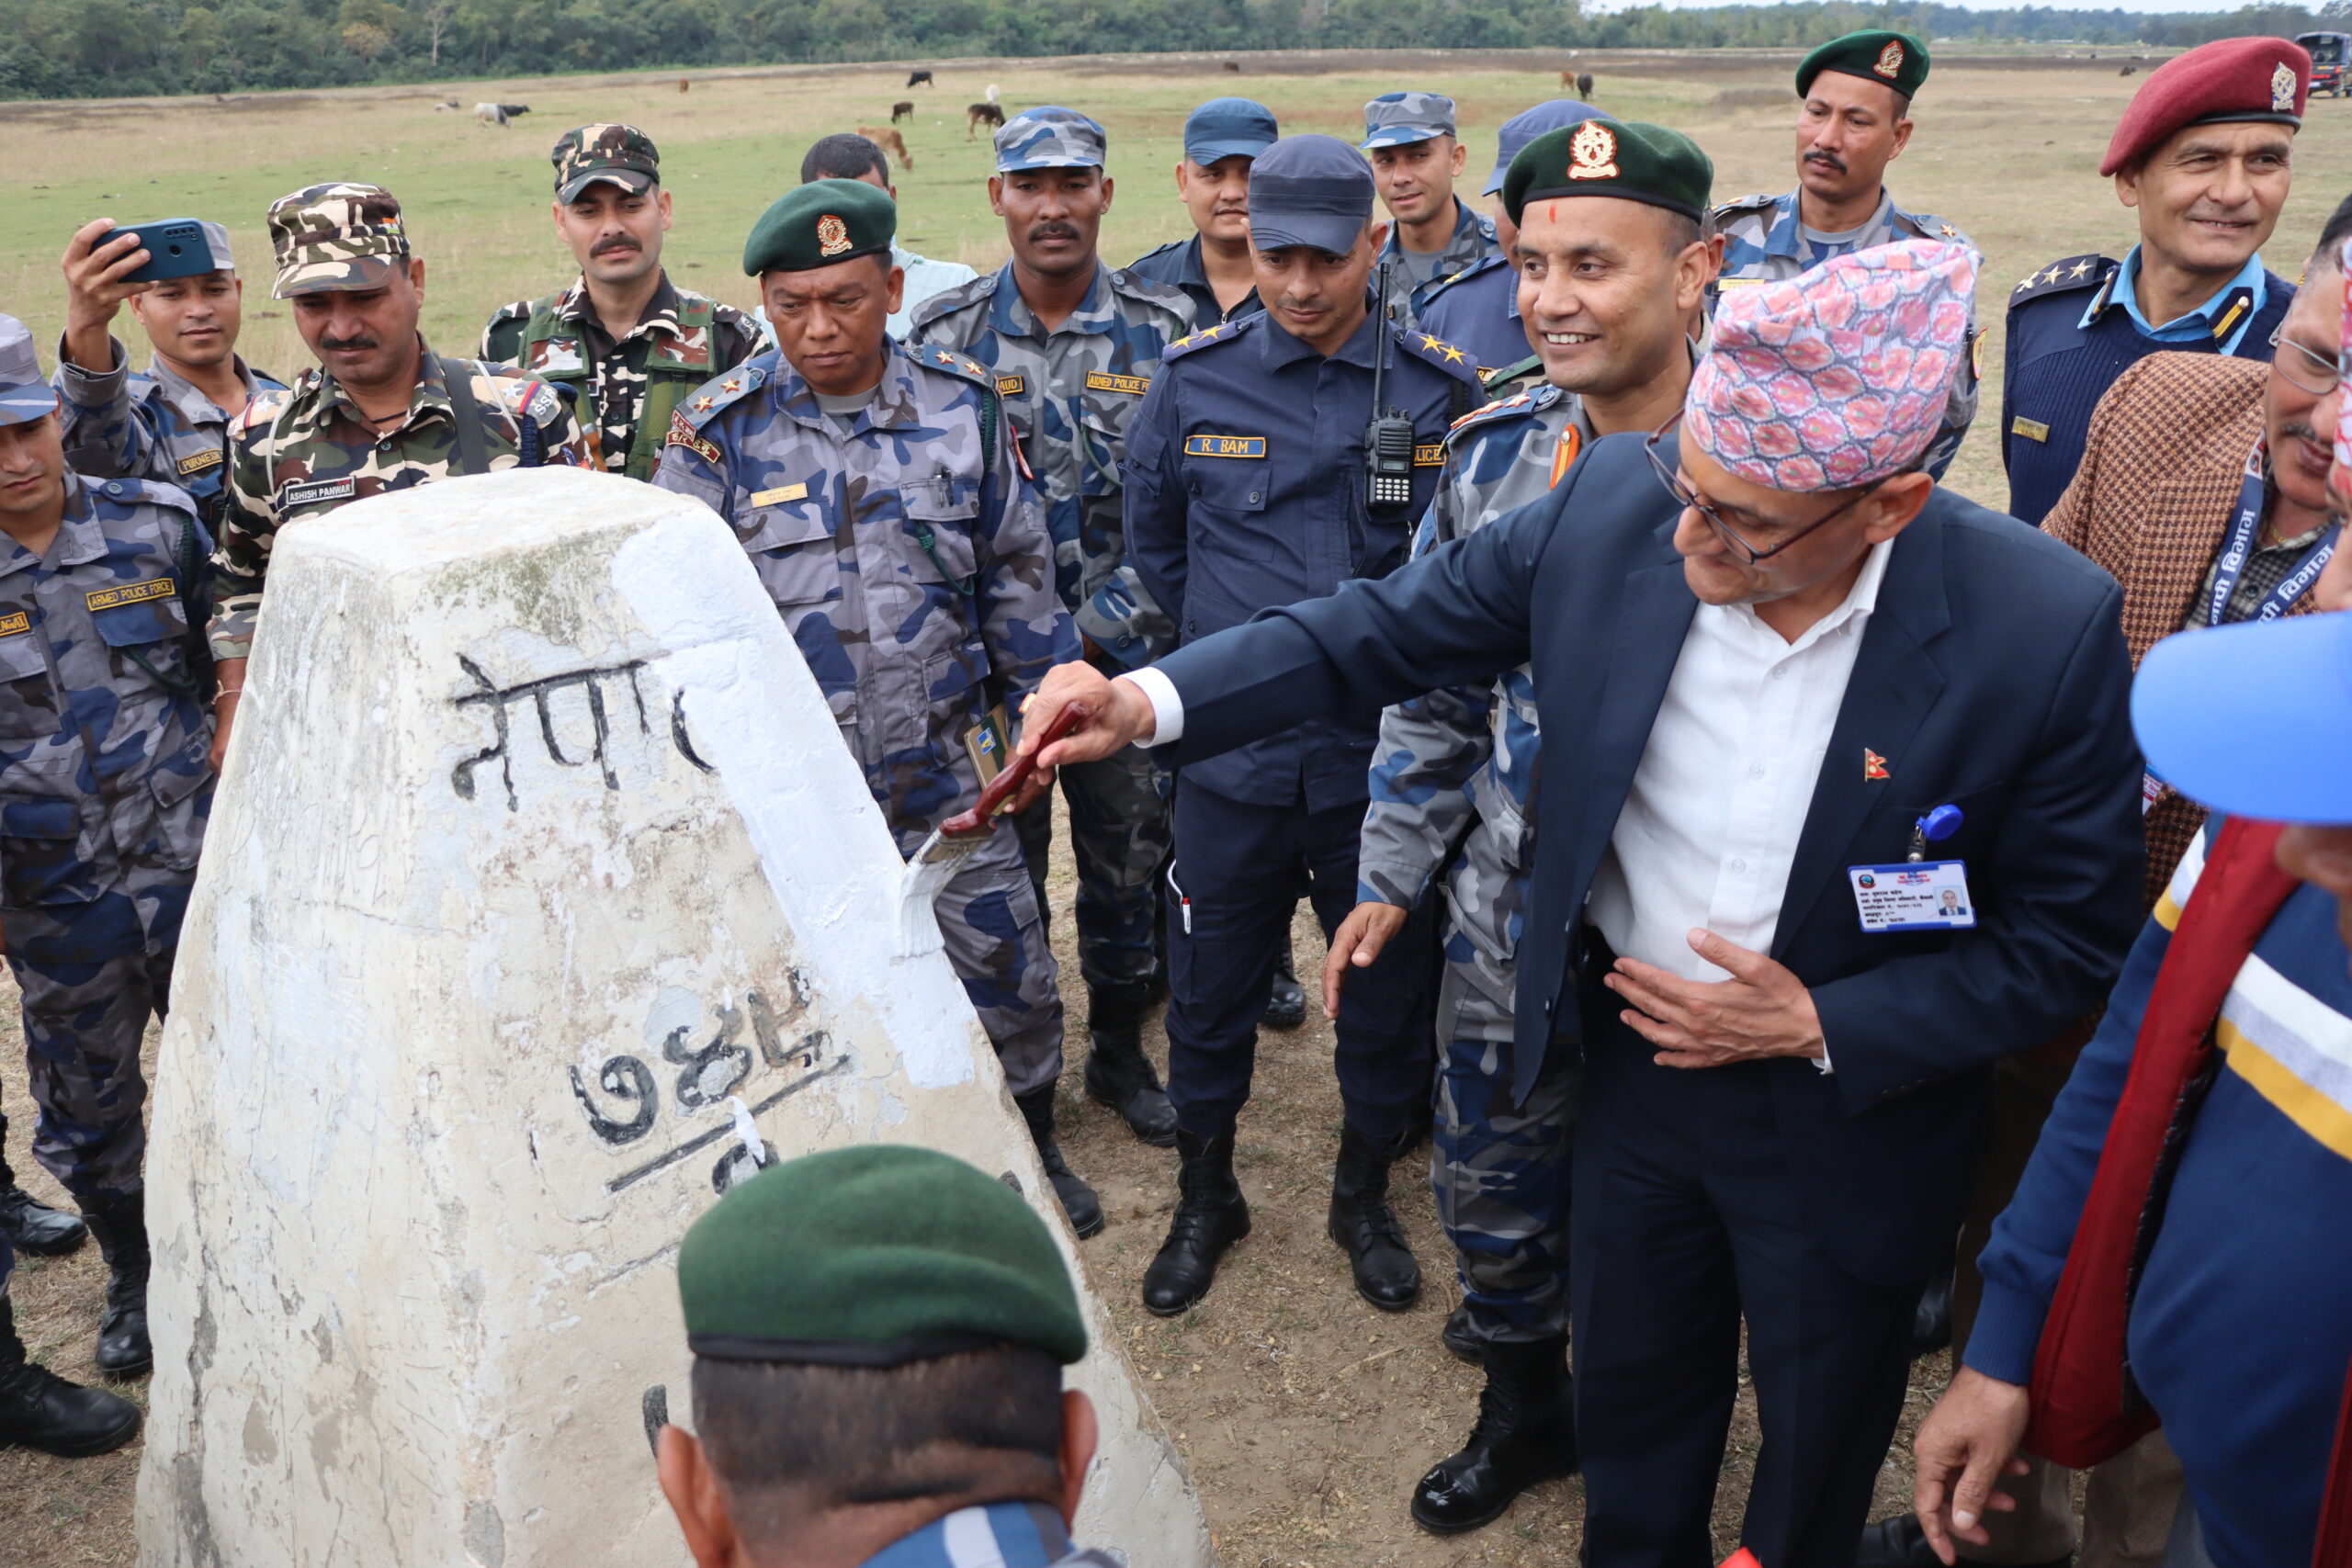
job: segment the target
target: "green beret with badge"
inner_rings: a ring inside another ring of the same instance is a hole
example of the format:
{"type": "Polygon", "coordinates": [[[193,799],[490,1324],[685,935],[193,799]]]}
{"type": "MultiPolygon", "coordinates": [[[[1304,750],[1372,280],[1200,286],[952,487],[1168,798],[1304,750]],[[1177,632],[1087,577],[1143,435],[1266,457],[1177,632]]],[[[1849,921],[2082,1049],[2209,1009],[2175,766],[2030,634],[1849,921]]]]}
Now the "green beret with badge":
{"type": "Polygon", "coordinates": [[[1713,170],[1711,159],[1687,136],[1663,126],[1597,117],[1544,133],[1520,151],[1505,174],[1501,190],[1506,211],[1516,225],[1529,202],[1569,197],[1600,196],[1643,202],[1699,220],[1708,211],[1713,170]]]}
{"type": "Polygon", "coordinates": [[[734,1360],[888,1368],[950,1354],[1010,1345],[1035,1348],[1068,1365],[1084,1357],[1088,1337],[1068,1269],[1046,1225],[1013,1187],[945,1154],[904,1145],[869,1145],[812,1155],[780,1163],[733,1187],[687,1231],[679,1253],[678,1278],[689,1347],[698,1356],[734,1360]]]}
{"type": "Polygon", "coordinates": [[[801,272],[830,266],[856,256],[889,253],[895,235],[896,204],[884,189],[860,180],[825,179],[800,186],[775,200],[754,223],[745,245],[742,266],[746,276],[756,277],[767,272],[801,272]]]}
{"type": "Polygon", "coordinates": [[[1865,29],[1849,33],[1815,48],[1803,60],[1794,77],[1799,96],[1808,94],[1815,78],[1825,71],[1851,75],[1887,86],[1906,100],[1915,96],[1928,74],[1930,62],[1928,49],[1920,39],[1904,33],[1880,29],[1865,29]]]}

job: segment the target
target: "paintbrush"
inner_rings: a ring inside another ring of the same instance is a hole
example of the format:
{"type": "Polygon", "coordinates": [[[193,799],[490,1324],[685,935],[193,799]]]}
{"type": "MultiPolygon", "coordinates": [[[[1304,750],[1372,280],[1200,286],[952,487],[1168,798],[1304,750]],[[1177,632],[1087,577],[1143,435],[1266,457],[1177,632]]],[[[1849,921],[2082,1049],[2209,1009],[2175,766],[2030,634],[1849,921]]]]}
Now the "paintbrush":
{"type": "Polygon", "coordinates": [[[1072,704],[1060,710],[1046,728],[1035,750],[1021,754],[983,787],[973,807],[944,819],[907,861],[902,875],[899,953],[903,957],[928,952],[941,944],[933,904],[958,869],[988,840],[1005,804],[1037,769],[1036,758],[1047,747],[1068,735],[1088,714],[1084,705],[1072,704]]]}

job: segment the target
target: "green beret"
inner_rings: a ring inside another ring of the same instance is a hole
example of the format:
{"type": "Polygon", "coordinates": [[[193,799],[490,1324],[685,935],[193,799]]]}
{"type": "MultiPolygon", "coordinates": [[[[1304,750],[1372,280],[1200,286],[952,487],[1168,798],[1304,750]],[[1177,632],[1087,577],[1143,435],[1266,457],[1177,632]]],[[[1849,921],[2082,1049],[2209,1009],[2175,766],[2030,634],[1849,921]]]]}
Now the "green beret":
{"type": "Polygon", "coordinates": [[[689,1347],[695,1354],[721,1359],[883,1367],[1006,1344],[1034,1347],[1069,1365],[1085,1355],[1087,1335],[1068,1270],[1046,1225],[1012,1187],[952,1156],[907,1145],[869,1145],[813,1155],[780,1163],[737,1185],[689,1228],[681,1246],[677,1274],[689,1347]]]}
{"type": "Polygon", "coordinates": [[[746,276],[756,277],[769,271],[799,272],[828,266],[856,256],[888,253],[895,236],[895,203],[886,190],[861,180],[826,179],[800,186],[777,199],[756,220],[746,242],[742,264],[746,276]]]}
{"type": "Polygon", "coordinates": [[[1596,118],[1545,132],[1515,155],[1503,179],[1502,194],[1507,212],[1516,225],[1527,202],[1565,197],[1599,196],[1645,202],[1698,220],[1709,209],[1713,162],[1688,136],[1665,127],[1596,118]]]}
{"type": "Polygon", "coordinates": [[[1928,76],[1930,64],[1928,50],[1921,40],[1907,34],[1880,29],[1866,29],[1850,33],[1817,47],[1803,60],[1794,77],[1799,96],[1806,96],[1815,77],[1825,71],[1849,74],[1888,86],[1907,100],[1915,96],[1928,76]]]}

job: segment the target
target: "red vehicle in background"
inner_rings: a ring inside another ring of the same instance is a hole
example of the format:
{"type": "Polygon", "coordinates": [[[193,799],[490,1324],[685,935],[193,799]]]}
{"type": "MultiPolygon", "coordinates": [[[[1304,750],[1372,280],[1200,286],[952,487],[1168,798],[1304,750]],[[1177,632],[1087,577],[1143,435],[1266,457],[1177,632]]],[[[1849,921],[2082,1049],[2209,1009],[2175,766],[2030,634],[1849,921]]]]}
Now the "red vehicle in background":
{"type": "Polygon", "coordinates": [[[2352,65],[2352,33],[2319,31],[2299,35],[2296,41],[2309,52],[2312,62],[2310,81],[2310,96],[2324,95],[2341,97],[2346,94],[2347,65],[2352,65]]]}

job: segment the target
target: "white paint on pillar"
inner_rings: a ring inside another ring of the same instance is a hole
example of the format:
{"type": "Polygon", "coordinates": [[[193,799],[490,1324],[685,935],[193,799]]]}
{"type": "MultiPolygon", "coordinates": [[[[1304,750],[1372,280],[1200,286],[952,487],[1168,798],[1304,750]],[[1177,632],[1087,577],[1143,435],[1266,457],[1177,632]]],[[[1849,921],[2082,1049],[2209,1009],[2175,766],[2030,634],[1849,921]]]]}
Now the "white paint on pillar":
{"type": "MultiPolygon", "coordinates": [[[[359,502],[279,535],[249,680],[183,942],[153,1102],[149,1178],[157,1360],[138,1503],[145,1568],[323,1568],[360,1562],[481,1568],[682,1568],[689,1562],[656,1484],[643,1410],[654,1388],[685,1423],[691,1404],[673,1269],[677,1240],[741,1164],[729,1103],[740,1099],[779,1156],[877,1140],[924,1144],[1013,1177],[1084,1274],[978,1021],[943,955],[897,956],[899,856],[815,683],[727,526],[700,504],[608,475],[556,468],[454,480],[359,502]]],[[[1104,1432],[1078,1534],[1149,1568],[1206,1565],[1210,1542],[1185,1471],[1134,1380],[1101,1304],[1080,1283],[1095,1348],[1071,1376],[1098,1404],[1104,1432]]]]}

